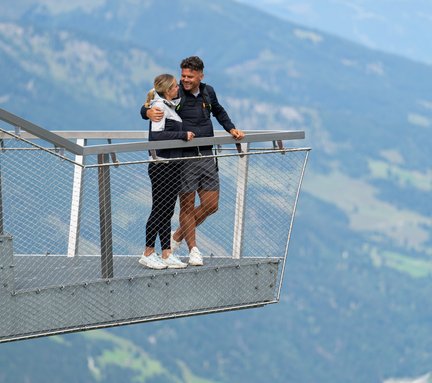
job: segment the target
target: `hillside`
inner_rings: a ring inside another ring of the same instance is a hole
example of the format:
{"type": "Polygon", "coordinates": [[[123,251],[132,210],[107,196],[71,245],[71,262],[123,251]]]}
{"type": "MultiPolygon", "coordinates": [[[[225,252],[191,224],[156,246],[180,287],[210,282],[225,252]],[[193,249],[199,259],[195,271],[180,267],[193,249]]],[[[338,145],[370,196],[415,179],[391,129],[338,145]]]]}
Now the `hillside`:
{"type": "Polygon", "coordinates": [[[432,124],[432,67],[373,50],[270,16],[228,0],[210,4],[194,0],[170,1],[98,1],[89,9],[76,4],[29,1],[14,12],[0,10],[0,55],[4,80],[0,92],[0,106],[49,129],[147,129],[137,113],[154,75],[166,70],[177,74],[180,58],[197,53],[206,61],[206,81],[212,84],[238,126],[244,129],[306,129],[307,140],[297,144],[313,148],[299,205],[280,304],[261,309],[124,327],[108,330],[1,345],[0,350],[0,382],[43,382],[47,371],[55,372],[57,381],[119,381],[119,376],[144,382],[169,381],[202,382],[379,382],[389,378],[420,376],[429,371],[432,354],[428,345],[431,310],[426,302],[431,293],[432,211],[429,195],[432,188],[429,153],[432,124]],[[152,365],[145,370],[154,372],[147,376],[139,366],[152,365]],[[31,359],[35,361],[27,367],[19,361],[31,359]]]}

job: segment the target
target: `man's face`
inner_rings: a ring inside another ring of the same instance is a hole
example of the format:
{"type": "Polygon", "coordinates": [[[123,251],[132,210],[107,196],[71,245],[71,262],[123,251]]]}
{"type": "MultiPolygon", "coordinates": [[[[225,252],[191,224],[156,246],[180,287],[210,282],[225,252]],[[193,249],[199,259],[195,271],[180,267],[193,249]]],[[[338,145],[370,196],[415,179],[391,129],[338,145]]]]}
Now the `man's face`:
{"type": "Polygon", "coordinates": [[[189,91],[193,93],[197,91],[199,87],[200,83],[204,76],[202,71],[198,71],[189,69],[187,68],[183,68],[181,72],[181,81],[185,90],[189,91]]]}

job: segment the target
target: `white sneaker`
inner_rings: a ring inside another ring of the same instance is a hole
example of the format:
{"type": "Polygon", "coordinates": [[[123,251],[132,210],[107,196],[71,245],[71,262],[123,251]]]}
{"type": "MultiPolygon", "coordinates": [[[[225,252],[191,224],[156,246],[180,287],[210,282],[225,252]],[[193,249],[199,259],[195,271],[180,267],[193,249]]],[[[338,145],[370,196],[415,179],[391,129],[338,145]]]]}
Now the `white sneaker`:
{"type": "Polygon", "coordinates": [[[172,253],[171,253],[169,257],[167,258],[165,258],[161,257],[161,261],[169,268],[183,268],[187,267],[187,263],[182,262],[178,256],[172,253]]]}
{"type": "Polygon", "coordinates": [[[176,231],[172,231],[171,234],[171,247],[170,247],[172,252],[175,253],[177,251],[181,244],[181,241],[178,241],[174,240],[173,236],[175,232],[176,231]]]}
{"type": "Polygon", "coordinates": [[[154,252],[148,256],[143,255],[139,260],[139,263],[151,269],[157,269],[159,270],[168,268],[167,267],[167,265],[162,262],[160,257],[154,252]]]}
{"type": "Polygon", "coordinates": [[[193,247],[190,252],[189,255],[189,264],[195,266],[202,266],[203,264],[203,258],[198,248],[197,247],[193,247]]]}

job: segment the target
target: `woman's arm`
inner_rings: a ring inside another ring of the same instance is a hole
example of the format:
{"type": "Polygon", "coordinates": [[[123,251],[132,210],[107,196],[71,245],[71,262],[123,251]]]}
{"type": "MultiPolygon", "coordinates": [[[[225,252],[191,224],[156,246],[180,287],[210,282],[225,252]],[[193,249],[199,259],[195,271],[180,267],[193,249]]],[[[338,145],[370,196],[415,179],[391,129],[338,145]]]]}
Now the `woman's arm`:
{"type": "MultiPolygon", "coordinates": [[[[166,118],[165,113],[163,117],[159,122],[151,122],[151,140],[169,140],[180,139],[187,140],[188,136],[187,132],[181,130],[181,126],[182,128],[181,122],[166,118]]],[[[156,102],[153,106],[163,110],[167,107],[161,102],[156,102]]]]}
{"type": "Polygon", "coordinates": [[[187,132],[181,131],[163,131],[159,132],[153,132],[152,134],[153,140],[171,140],[178,139],[187,140],[188,138],[187,132]]]}

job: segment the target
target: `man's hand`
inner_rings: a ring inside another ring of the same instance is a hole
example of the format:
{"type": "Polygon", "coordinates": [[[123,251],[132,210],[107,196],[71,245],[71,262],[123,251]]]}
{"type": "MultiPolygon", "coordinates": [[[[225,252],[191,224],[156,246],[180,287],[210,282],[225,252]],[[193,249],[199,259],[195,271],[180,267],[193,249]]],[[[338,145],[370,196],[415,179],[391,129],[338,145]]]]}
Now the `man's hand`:
{"type": "Polygon", "coordinates": [[[229,131],[233,138],[237,140],[242,140],[240,139],[244,138],[245,134],[244,132],[238,129],[234,128],[229,131]]]}
{"type": "Polygon", "coordinates": [[[193,132],[189,131],[187,131],[187,138],[186,140],[188,141],[192,140],[195,136],[195,134],[193,132]]]}
{"type": "Polygon", "coordinates": [[[146,114],[149,119],[154,122],[158,122],[161,121],[164,115],[164,113],[160,108],[155,106],[155,107],[152,108],[147,110],[146,114]]]}

